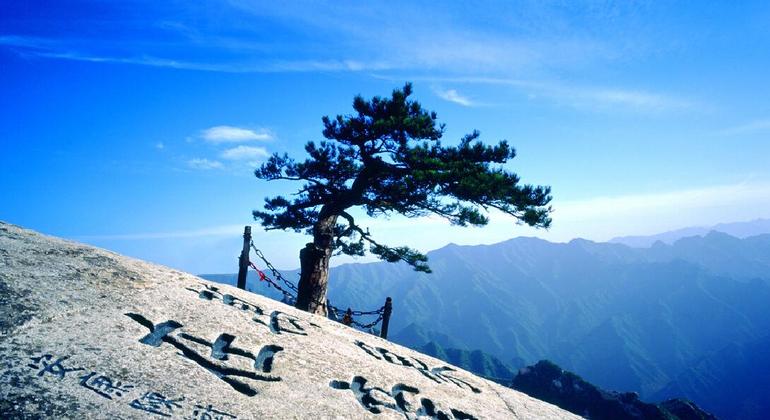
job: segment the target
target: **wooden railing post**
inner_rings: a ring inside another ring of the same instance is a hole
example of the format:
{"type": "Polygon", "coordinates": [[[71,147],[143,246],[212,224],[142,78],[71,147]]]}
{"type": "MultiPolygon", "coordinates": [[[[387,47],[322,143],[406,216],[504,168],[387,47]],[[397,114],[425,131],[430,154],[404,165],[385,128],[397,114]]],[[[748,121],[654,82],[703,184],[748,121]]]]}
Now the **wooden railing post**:
{"type": "Polygon", "coordinates": [[[381,332],[381,338],[387,339],[389,324],[390,319],[392,311],[392,301],[391,297],[387,297],[385,302],[383,316],[381,332]]]}
{"type": "Polygon", "coordinates": [[[248,272],[249,262],[249,258],[251,239],[251,226],[245,226],[244,231],[243,238],[244,238],[242,251],[239,260],[239,269],[237,283],[237,287],[241,289],[246,289],[246,281],[248,272]]]}
{"type": "Polygon", "coordinates": [[[352,314],[352,309],[348,308],[342,319],[342,323],[347,326],[351,326],[351,325],[353,321],[352,314]]]}

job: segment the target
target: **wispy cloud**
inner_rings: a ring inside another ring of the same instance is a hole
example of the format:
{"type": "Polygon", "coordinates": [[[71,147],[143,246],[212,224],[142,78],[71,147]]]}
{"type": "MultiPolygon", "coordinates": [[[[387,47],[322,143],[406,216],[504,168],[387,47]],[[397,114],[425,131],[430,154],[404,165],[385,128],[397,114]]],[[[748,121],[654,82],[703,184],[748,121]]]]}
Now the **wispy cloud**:
{"type": "Polygon", "coordinates": [[[566,92],[566,96],[571,96],[577,100],[586,100],[597,103],[605,104],[609,106],[618,105],[640,109],[657,110],[683,109],[692,107],[693,103],[670,95],[658,93],[635,90],[598,88],[589,88],[591,87],[568,90],[558,90],[554,93],[560,95],[566,92]]]}
{"type": "MultiPolygon", "coordinates": [[[[622,109],[649,112],[656,112],[697,109],[702,107],[696,102],[670,94],[633,89],[614,87],[569,85],[560,82],[511,78],[479,77],[455,77],[413,76],[406,79],[415,81],[420,80],[434,83],[477,84],[505,86],[525,93],[535,99],[543,97],[559,104],[581,109],[598,110],[611,110],[622,109]]],[[[378,73],[375,77],[387,80],[403,80],[378,73]]]]}
{"type": "Polygon", "coordinates": [[[254,161],[269,156],[269,152],[265,148],[261,147],[247,146],[242,145],[225,150],[221,153],[221,158],[229,160],[245,160],[254,161]]]}
{"type": "Polygon", "coordinates": [[[469,82],[487,83],[505,85],[521,88],[537,96],[541,95],[549,98],[559,103],[577,108],[599,110],[613,110],[619,107],[626,109],[639,111],[656,112],[692,109],[697,107],[696,103],[672,94],[617,87],[566,85],[558,82],[540,81],[525,81],[513,79],[470,79],[469,82]]]}
{"type": "MultiPolygon", "coordinates": [[[[438,48],[454,50],[455,54],[438,56],[424,53],[424,50],[433,50],[436,46],[421,48],[422,53],[404,52],[400,57],[365,59],[335,58],[301,59],[241,59],[207,62],[200,62],[161,57],[146,54],[130,56],[111,56],[64,49],[52,40],[46,42],[35,39],[30,40],[22,37],[5,37],[0,39],[0,45],[13,45],[22,48],[21,53],[28,56],[100,63],[126,64],[199,71],[233,73],[347,72],[372,72],[413,69],[419,72],[434,70],[441,72],[448,68],[459,70],[470,76],[457,78],[414,76],[406,78],[410,80],[425,80],[438,82],[477,83],[503,85],[527,90],[532,97],[544,97],[572,107],[584,109],[609,109],[618,106],[628,109],[647,111],[659,111],[682,110],[697,108],[699,104],[687,99],[664,93],[625,88],[594,86],[570,86],[559,83],[524,79],[483,77],[472,76],[483,68],[488,73],[492,64],[482,65],[490,56],[501,55],[481,52],[470,46],[465,47],[466,52],[458,56],[457,47],[438,48]],[[472,66],[458,67],[458,63],[477,63],[472,66]]],[[[480,105],[453,89],[435,92],[442,99],[467,107],[480,105]]],[[[522,51],[519,57],[500,58],[493,63],[511,62],[503,68],[531,66],[537,60],[528,53],[522,51]]],[[[402,81],[404,77],[384,76],[402,81]]],[[[537,76],[538,72],[530,71],[526,74],[537,76]]],[[[262,137],[270,133],[256,133],[262,137]]]]}
{"type": "Polygon", "coordinates": [[[221,57],[217,59],[212,57],[211,61],[194,61],[160,56],[156,54],[145,52],[123,55],[112,55],[90,51],[90,46],[79,41],[54,39],[10,35],[12,36],[0,36],[0,46],[14,47],[21,56],[99,63],[125,64],[199,71],[231,73],[266,73],[327,71],[332,72],[352,72],[386,70],[392,68],[393,64],[383,60],[364,60],[349,58],[299,58],[295,59],[275,58],[253,58],[249,56],[221,57]]]}
{"type": "Polygon", "coordinates": [[[165,148],[165,144],[162,142],[157,142],[154,147],[159,150],[163,150],[165,148]]]}
{"type": "Polygon", "coordinates": [[[218,226],[181,231],[157,232],[148,232],[128,234],[118,234],[96,235],[76,236],[75,239],[82,240],[137,240],[160,239],[194,238],[218,236],[236,236],[243,231],[243,225],[222,225],[218,226]]]}
{"type": "MultiPolygon", "coordinates": [[[[571,66],[573,62],[602,61],[618,55],[605,45],[611,37],[585,36],[582,31],[555,33],[559,25],[552,25],[553,13],[570,15],[569,11],[545,10],[547,6],[532,7],[531,16],[522,16],[518,8],[490,7],[471,12],[463,7],[436,8],[410,3],[395,6],[383,3],[362,5],[355,2],[338,2],[333,8],[322,2],[299,2],[294,4],[229,0],[220,5],[215,19],[206,8],[187,5],[170,21],[166,7],[158,8],[152,1],[140,4],[144,13],[141,19],[129,16],[112,20],[97,31],[79,32],[76,27],[86,23],[75,19],[61,23],[81,34],[79,38],[51,38],[8,34],[0,38],[0,44],[17,47],[27,54],[61,59],[132,64],[183,69],[230,72],[352,71],[411,70],[446,70],[459,74],[497,74],[559,66],[571,66]],[[289,43],[282,37],[267,37],[266,26],[274,31],[294,35],[289,43]],[[224,29],[219,20],[229,18],[238,24],[224,29]],[[513,20],[518,31],[489,29],[510,27],[513,20]],[[497,24],[479,26],[478,21],[493,21],[497,24]],[[207,57],[202,61],[189,60],[189,57],[207,57]],[[372,27],[387,28],[383,31],[371,31],[372,27]],[[130,32],[136,37],[124,37],[130,32]],[[430,13],[431,20],[423,19],[430,13]]],[[[126,12],[116,9],[117,17],[126,12]]]]}
{"type": "MultiPolygon", "coordinates": [[[[388,72],[391,76],[397,72],[413,72],[416,76],[435,75],[453,75],[470,83],[491,83],[510,86],[523,91],[529,96],[583,109],[605,110],[620,109],[655,112],[696,108],[698,104],[673,94],[619,86],[577,86],[568,82],[542,82],[579,71],[584,72],[619,61],[623,65],[647,51],[649,42],[636,42],[639,36],[628,36],[637,21],[620,19],[617,15],[634,17],[639,11],[637,6],[594,7],[576,16],[570,7],[542,4],[511,8],[499,7],[472,11],[462,7],[447,7],[439,11],[415,4],[402,4],[397,7],[380,4],[362,6],[352,1],[336,8],[310,1],[289,5],[230,0],[222,4],[221,13],[256,29],[265,23],[277,30],[293,34],[292,42],[265,37],[261,30],[245,30],[235,33],[222,31],[201,8],[189,7],[189,17],[172,21],[149,5],[145,24],[162,32],[134,41],[99,39],[85,33],[79,40],[12,35],[0,36],[0,43],[24,55],[81,61],[131,64],[178,69],[236,73],[267,72],[388,72]],[[371,31],[371,27],[388,27],[388,31],[371,31]],[[426,25],[424,17],[429,11],[433,19],[426,25]],[[489,21],[495,24],[479,26],[478,21],[489,21]],[[206,57],[199,61],[190,57],[206,57]]],[[[462,106],[474,106],[480,103],[454,88],[437,93],[442,98],[462,106]]],[[[135,31],[136,21],[128,19],[115,22],[121,31],[135,31]]],[[[665,47],[654,42],[656,52],[665,47]]]]}
{"type": "Polygon", "coordinates": [[[256,131],[249,129],[233,126],[221,125],[208,128],[201,131],[201,138],[210,143],[216,144],[227,143],[236,143],[254,141],[265,141],[273,139],[273,135],[266,130],[263,129],[256,131]]]}
{"type": "Polygon", "coordinates": [[[59,43],[58,40],[40,37],[36,37],[15,35],[2,35],[0,38],[0,45],[12,47],[28,48],[34,50],[39,50],[52,49],[58,47],[59,43]]]}
{"type": "Polygon", "coordinates": [[[445,100],[451,102],[458,104],[462,106],[469,107],[475,106],[476,104],[468,98],[460,94],[454,89],[449,89],[445,90],[436,88],[434,91],[436,95],[445,100]]]}
{"type": "Polygon", "coordinates": [[[717,135],[730,136],[737,135],[754,133],[759,132],[770,131],[770,118],[766,119],[762,119],[756,120],[743,124],[731,127],[721,130],[717,131],[717,135]]]}
{"type": "Polygon", "coordinates": [[[472,11],[465,7],[445,7],[440,9],[410,2],[394,6],[383,3],[358,4],[354,2],[340,2],[336,8],[313,2],[289,5],[283,4],[257,3],[241,0],[231,0],[230,4],[247,13],[259,18],[266,18],[295,29],[300,28],[314,39],[329,44],[324,53],[335,55],[349,51],[359,51],[362,63],[385,62],[392,69],[446,70],[460,74],[474,73],[485,74],[517,71],[555,65],[561,65],[612,56],[602,44],[609,38],[556,34],[549,13],[539,13],[540,6],[532,7],[532,16],[523,16],[515,9],[528,9],[523,7],[496,7],[482,8],[472,11]],[[384,31],[371,31],[372,27],[389,28],[384,31]],[[479,27],[478,21],[496,22],[479,27]],[[519,29],[514,31],[491,29],[512,28],[519,29]],[[427,15],[432,16],[428,22],[423,17],[427,15]]]}
{"type": "Polygon", "coordinates": [[[204,170],[221,169],[224,167],[222,163],[216,160],[211,160],[204,158],[195,158],[187,161],[187,166],[192,169],[200,170],[204,170]]]}

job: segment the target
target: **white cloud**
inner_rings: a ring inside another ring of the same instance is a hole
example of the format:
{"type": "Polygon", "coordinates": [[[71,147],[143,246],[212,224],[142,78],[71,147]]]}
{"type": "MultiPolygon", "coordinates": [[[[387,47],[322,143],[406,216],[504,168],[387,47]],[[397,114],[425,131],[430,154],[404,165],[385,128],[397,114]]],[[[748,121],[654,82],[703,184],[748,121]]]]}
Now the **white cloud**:
{"type": "Polygon", "coordinates": [[[155,148],[159,150],[161,150],[165,148],[165,146],[163,142],[159,142],[155,144],[155,148]]]}
{"type": "Polygon", "coordinates": [[[191,168],[201,170],[222,169],[224,165],[220,162],[215,160],[211,160],[203,158],[196,158],[187,161],[187,165],[191,168]]]}
{"type": "Polygon", "coordinates": [[[450,89],[446,90],[434,89],[436,95],[445,100],[451,102],[464,106],[469,107],[476,105],[476,104],[466,97],[461,95],[454,89],[450,89]]]}
{"type": "Polygon", "coordinates": [[[227,143],[236,143],[254,141],[263,141],[272,140],[273,136],[266,130],[262,130],[256,131],[249,129],[225,125],[221,125],[202,130],[201,136],[205,141],[216,144],[227,143]]]}
{"type": "Polygon", "coordinates": [[[258,160],[261,158],[268,157],[269,155],[268,151],[262,147],[246,146],[242,145],[223,151],[221,154],[221,158],[229,160],[258,160]]]}
{"type": "Polygon", "coordinates": [[[766,119],[762,119],[753,121],[740,125],[724,129],[717,132],[718,135],[731,136],[733,135],[746,134],[764,131],[770,131],[770,118],[766,119]]]}

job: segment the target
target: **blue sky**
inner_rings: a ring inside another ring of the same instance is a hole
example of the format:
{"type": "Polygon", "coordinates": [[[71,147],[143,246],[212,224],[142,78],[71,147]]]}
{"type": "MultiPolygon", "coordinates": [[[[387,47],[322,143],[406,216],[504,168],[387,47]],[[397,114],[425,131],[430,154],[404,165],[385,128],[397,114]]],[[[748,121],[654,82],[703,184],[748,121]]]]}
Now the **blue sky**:
{"type": "MultiPolygon", "coordinates": [[[[321,116],[350,113],[353,95],[385,95],[408,80],[414,83],[415,97],[447,124],[445,141],[450,143],[476,128],[487,142],[508,139],[519,153],[509,166],[527,182],[553,186],[554,226],[549,232],[525,229],[496,214],[491,225],[481,229],[451,228],[438,219],[370,221],[373,234],[394,246],[407,243],[425,251],[450,243],[490,243],[521,235],[535,235],[562,242],[578,236],[601,241],[617,235],[650,233],[687,226],[770,217],[770,2],[681,2],[350,2],[168,1],[0,1],[0,150],[1,220],[198,273],[234,271],[242,227],[267,195],[292,192],[293,185],[258,181],[251,172],[268,153],[285,151],[300,157],[305,141],[320,139],[321,116]]],[[[295,268],[305,236],[256,230],[256,241],[279,267],[295,268]]]]}

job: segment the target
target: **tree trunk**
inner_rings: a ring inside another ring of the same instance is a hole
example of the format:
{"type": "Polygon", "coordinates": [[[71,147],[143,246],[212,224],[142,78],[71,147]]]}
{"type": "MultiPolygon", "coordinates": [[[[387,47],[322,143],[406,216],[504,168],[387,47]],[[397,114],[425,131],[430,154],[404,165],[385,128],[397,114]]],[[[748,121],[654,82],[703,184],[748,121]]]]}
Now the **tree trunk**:
{"type": "MultiPolygon", "coordinates": [[[[326,305],[326,298],[328,283],[329,263],[333,250],[333,231],[337,218],[336,214],[320,218],[313,228],[314,242],[307,244],[300,252],[301,272],[298,287],[298,294],[295,307],[302,310],[324,316],[327,314],[326,305]]],[[[322,208],[321,214],[325,213],[322,208]]]]}

